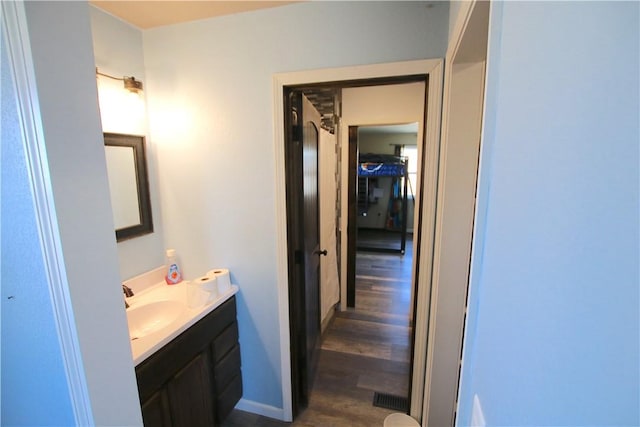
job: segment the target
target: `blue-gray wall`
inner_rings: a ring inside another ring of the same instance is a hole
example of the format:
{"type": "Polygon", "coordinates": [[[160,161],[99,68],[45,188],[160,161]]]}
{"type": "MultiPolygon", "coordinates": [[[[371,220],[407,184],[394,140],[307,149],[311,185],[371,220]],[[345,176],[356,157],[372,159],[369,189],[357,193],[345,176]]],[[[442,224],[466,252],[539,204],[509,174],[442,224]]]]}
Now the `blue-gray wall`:
{"type": "Polygon", "coordinates": [[[36,222],[35,210],[26,163],[11,71],[4,38],[0,41],[1,61],[1,135],[1,177],[0,231],[1,241],[1,335],[1,391],[2,399],[0,424],[4,426],[33,425],[37,426],[62,425],[73,425],[75,421],[56,327],[36,222]]]}
{"type": "MultiPolygon", "coordinates": [[[[121,105],[113,102],[104,102],[101,107],[102,129],[105,132],[140,135],[146,136],[146,155],[154,233],[118,242],[118,252],[121,280],[126,280],[159,267],[164,263],[163,225],[157,188],[157,175],[154,146],[147,134],[146,114],[142,120],[138,115],[121,113],[127,110],[127,105],[121,105]]],[[[132,76],[146,84],[142,39],[142,31],[91,5],[90,11],[93,46],[96,67],[102,72],[117,76],[132,76]]],[[[114,96],[107,91],[101,95],[99,86],[99,96],[114,96]]],[[[138,96],[144,100],[144,92],[138,96]]],[[[106,82],[112,83],[109,78],[106,82]]]]}
{"type": "Polygon", "coordinates": [[[446,3],[329,1],[325,2],[303,2],[285,6],[146,30],[143,35],[150,136],[157,155],[158,181],[165,244],[180,253],[186,278],[195,278],[218,266],[229,267],[234,283],[239,284],[238,307],[244,390],[242,403],[274,412],[283,407],[278,287],[276,260],[277,233],[274,140],[273,74],[285,72],[440,57],[445,55],[448,29],[448,7],[446,3]]]}
{"type": "Polygon", "coordinates": [[[470,303],[464,353],[458,425],[470,425],[474,394],[479,398],[487,425],[639,425],[639,176],[639,2],[506,2],[492,3],[486,115],[479,185],[476,239],[472,267],[470,303]]]}
{"type": "MultiPolygon", "coordinates": [[[[30,89],[38,105],[34,105],[35,125],[40,130],[38,142],[43,164],[42,178],[49,196],[48,206],[52,209],[52,237],[56,242],[56,261],[60,267],[61,293],[67,296],[67,315],[59,319],[63,330],[66,321],[73,322],[67,333],[77,339],[78,348],[65,348],[65,355],[74,350],[75,358],[69,360],[71,384],[75,384],[74,397],[84,393],[88,406],[86,416],[92,416],[94,425],[141,425],[142,421],[121,289],[119,283],[117,252],[109,196],[103,136],[100,129],[95,72],[88,3],[78,1],[30,1],[15,3],[18,25],[23,32],[20,39],[26,52],[32,54],[24,66],[33,72],[30,89]]],[[[42,406],[64,407],[69,397],[58,390],[66,386],[66,378],[58,376],[54,366],[43,384],[42,394],[25,394],[17,401],[25,413],[43,411],[42,406]]],[[[56,320],[41,313],[47,309],[34,305],[24,307],[35,311],[33,318],[26,316],[19,324],[23,335],[38,336],[45,333],[50,337],[56,320]]],[[[47,364],[49,359],[57,357],[48,346],[45,350],[22,354],[29,362],[47,364]]],[[[43,301],[48,299],[47,286],[40,286],[26,297],[43,301]]],[[[29,277],[34,267],[26,261],[16,267],[18,276],[29,277]]],[[[23,293],[22,284],[16,284],[23,293]]]]}

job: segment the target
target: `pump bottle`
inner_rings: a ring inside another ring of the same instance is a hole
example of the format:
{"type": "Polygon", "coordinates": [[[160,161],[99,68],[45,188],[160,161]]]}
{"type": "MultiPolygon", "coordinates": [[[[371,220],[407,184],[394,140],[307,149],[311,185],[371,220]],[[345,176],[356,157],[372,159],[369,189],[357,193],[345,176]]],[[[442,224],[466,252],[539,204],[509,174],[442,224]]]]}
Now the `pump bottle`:
{"type": "Polygon", "coordinates": [[[174,249],[166,249],[166,271],[165,280],[168,285],[171,285],[179,283],[182,281],[182,274],[178,264],[176,254],[174,249]]]}

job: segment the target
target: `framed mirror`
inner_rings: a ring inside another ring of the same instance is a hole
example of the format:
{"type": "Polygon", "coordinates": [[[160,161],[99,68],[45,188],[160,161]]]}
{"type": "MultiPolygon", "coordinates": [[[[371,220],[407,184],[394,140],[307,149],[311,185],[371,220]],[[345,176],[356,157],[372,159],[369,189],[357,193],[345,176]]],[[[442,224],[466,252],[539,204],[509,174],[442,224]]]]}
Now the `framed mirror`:
{"type": "Polygon", "coordinates": [[[145,149],[145,137],[139,136],[110,133],[104,133],[105,151],[109,184],[116,238],[118,242],[154,232],[153,226],[145,149]]]}

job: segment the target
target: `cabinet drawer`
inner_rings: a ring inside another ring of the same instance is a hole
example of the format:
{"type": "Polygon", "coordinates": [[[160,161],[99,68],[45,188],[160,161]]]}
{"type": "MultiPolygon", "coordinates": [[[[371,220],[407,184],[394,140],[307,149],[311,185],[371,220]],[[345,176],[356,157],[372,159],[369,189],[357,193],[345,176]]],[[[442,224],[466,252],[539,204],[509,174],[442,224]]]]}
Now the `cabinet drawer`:
{"type": "Polygon", "coordinates": [[[239,335],[238,330],[237,322],[234,322],[217,337],[214,342],[213,347],[214,362],[216,363],[222,359],[226,354],[228,352],[237,344],[239,335]]]}
{"type": "Polygon", "coordinates": [[[214,370],[215,384],[216,390],[224,390],[233,378],[240,373],[241,366],[240,351],[239,345],[236,345],[233,349],[226,354],[215,366],[214,370]]]}
{"type": "Polygon", "coordinates": [[[233,378],[229,384],[222,392],[218,394],[217,401],[217,409],[216,418],[218,422],[222,422],[229,414],[240,399],[242,395],[242,382],[241,375],[238,375],[233,378]]]}

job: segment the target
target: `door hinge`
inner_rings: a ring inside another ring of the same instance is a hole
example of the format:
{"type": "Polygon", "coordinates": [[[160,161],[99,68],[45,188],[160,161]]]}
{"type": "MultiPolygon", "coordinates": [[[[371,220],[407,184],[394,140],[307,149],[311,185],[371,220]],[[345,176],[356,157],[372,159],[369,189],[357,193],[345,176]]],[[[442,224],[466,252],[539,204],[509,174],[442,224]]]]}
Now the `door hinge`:
{"type": "Polygon", "coordinates": [[[302,128],[299,115],[297,110],[294,106],[291,111],[291,119],[292,135],[293,141],[302,141],[302,128]]]}

